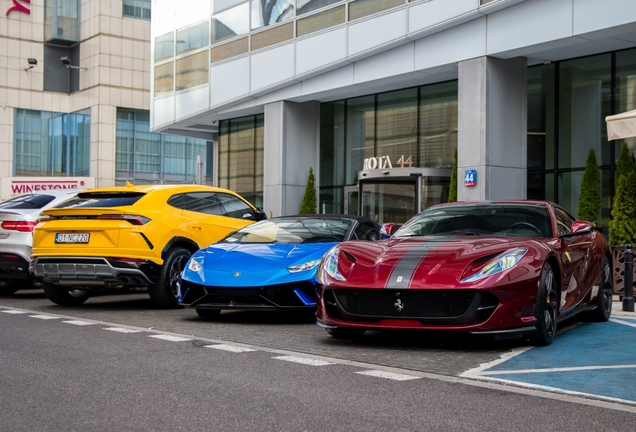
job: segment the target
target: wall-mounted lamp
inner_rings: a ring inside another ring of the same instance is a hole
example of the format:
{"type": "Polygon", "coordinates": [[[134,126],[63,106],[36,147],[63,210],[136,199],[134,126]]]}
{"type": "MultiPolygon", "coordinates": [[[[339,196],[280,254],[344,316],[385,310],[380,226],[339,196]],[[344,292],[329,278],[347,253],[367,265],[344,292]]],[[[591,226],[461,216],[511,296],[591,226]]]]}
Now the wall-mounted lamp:
{"type": "Polygon", "coordinates": [[[70,59],[66,56],[64,56],[60,58],[61,63],[66,67],[70,69],[80,69],[87,70],[87,68],[86,67],[76,66],[72,65],[70,59]]]}
{"type": "Polygon", "coordinates": [[[37,66],[37,59],[33,58],[28,58],[27,60],[29,65],[28,67],[23,70],[27,71],[37,66]]]}

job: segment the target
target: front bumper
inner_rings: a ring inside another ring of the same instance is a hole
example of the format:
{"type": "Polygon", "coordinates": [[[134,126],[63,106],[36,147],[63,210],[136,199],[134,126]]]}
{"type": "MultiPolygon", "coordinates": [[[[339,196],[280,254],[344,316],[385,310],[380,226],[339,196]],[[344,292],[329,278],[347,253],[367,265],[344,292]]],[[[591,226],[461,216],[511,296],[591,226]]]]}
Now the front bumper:
{"type": "Polygon", "coordinates": [[[309,282],[303,282],[257,287],[209,287],[182,280],[182,291],[186,293],[180,303],[184,306],[199,309],[227,310],[231,309],[242,310],[289,310],[287,311],[314,309],[316,304],[315,299],[315,286],[309,282]]]}
{"type": "Polygon", "coordinates": [[[107,258],[93,257],[39,257],[31,259],[29,270],[39,281],[67,286],[104,286],[109,288],[126,287],[146,287],[154,283],[148,276],[153,265],[148,263],[146,269],[115,267],[107,258]]]}

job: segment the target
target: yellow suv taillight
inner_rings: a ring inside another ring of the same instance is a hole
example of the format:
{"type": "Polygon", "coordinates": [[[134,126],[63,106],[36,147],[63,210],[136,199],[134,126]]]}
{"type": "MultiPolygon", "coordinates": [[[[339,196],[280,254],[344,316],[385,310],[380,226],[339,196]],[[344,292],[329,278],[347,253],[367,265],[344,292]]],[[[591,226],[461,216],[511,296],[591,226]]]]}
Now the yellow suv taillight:
{"type": "Polygon", "coordinates": [[[124,220],[134,225],[144,225],[152,220],[143,216],[136,215],[120,214],[105,214],[107,215],[102,215],[97,219],[106,220],[124,220]]]}

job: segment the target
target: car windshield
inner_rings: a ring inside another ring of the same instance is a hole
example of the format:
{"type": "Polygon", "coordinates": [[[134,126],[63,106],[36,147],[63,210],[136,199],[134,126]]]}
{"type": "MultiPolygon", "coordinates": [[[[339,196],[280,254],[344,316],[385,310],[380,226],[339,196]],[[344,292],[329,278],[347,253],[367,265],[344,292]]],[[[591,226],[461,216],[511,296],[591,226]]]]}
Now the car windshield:
{"type": "Polygon", "coordinates": [[[43,207],[56,198],[52,195],[42,194],[35,194],[33,195],[20,195],[15,197],[9,198],[1,202],[0,203],[0,209],[39,209],[43,207]]]}
{"type": "Polygon", "coordinates": [[[295,244],[326,242],[342,242],[354,223],[354,220],[335,218],[323,218],[297,217],[295,218],[281,218],[264,220],[247,226],[227,236],[222,242],[231,243],[272,243],[295,244]]]}
{"type": "Polygon", "coordinates": [[[551,237],[551,221],[547,206],[527,204],[465,204],[434,207],[423,212],[411,219],[394,234],[395,237],[406,237],[430,235],[446,235],[450,234],[463,235],[494,235],[551,237]]]}

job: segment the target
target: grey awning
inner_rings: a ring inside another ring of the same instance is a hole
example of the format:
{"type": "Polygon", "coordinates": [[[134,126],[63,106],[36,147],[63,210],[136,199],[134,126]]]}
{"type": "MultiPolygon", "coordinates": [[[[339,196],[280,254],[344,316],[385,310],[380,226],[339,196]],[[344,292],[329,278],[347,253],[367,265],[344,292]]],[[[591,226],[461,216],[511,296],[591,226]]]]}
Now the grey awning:
{"type": "Polygon", "coordinates": [[[634,137],[636,137],[636,110],[632,110],[626,112],[606,117],[608,140],[613,140],[634,137]]]}

